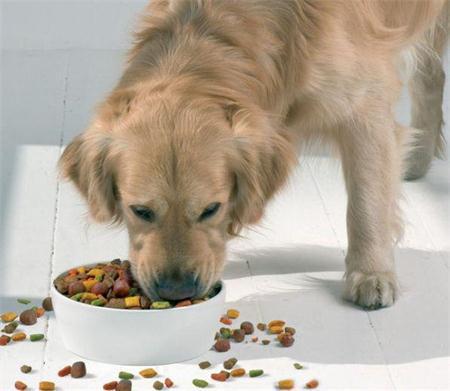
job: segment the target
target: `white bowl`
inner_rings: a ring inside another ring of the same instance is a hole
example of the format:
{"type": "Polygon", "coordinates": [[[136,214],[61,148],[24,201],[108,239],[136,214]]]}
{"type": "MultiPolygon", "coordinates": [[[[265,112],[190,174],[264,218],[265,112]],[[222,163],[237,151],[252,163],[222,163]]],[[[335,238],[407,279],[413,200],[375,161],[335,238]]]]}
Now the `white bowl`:
{"type": "Polygon", "coordinates": [[[223,314],[225,297],[225,287],[221,281],[221,289],[214,297],[202,303],[189,306],[162,310],[137,310],[117,309],[93,306],[75,301],[58,292],[52,284],[51,295],[58,327],[66,348],[76,354],[85,358],[109,363],[127,365],[159,365],[179,362],[198,357],[210,349],[213,344],[219,318],[223,314]]]}

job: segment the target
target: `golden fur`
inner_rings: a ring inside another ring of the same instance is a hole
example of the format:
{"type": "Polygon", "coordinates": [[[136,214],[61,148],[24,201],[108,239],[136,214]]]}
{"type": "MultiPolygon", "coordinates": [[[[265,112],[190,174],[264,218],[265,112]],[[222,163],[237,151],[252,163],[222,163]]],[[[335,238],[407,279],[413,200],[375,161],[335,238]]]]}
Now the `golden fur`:
{"type": "Polygon", "coordinates": [[[441,146],[443,72],[440,59],[448,33],[448,2],[441,0],[331,0],[153,0],[146,10],[126,69],[116,88],[101,105],[90,127],[67,147],[61,159],[62,174],[74,182],[88,201],[91,215],[98,221],[125,221],[130,235],[130,259],[137,277],[152,298],[159,296],[156,286],[162,275],[170,275],[175,284],[181,284],[186,275],[194,276],[200,284],[196,294],[201,294],[219,278],[223,265],[226,242],[244,226],[257,223],[263,214],[266,203],[282,186],[295,163],[297,148],[315,139],[334,145],[341,156],[348,194],[348,224],[349,246],[346,262],[346,297],[360,305],[371,308],[393,304],[398,290],[393,258],[393,245],[401,230],[397,201],[403,167],[409,179],[423,175],[441,146]],[[410,84],[413,103],[413,129],[396,124],[392,108],[400,92],[399,66],[406,52],[414,53],[417,60],[410,84]],[[133,214],[129,205],[142,205],[154,211],[154,221],[144,221],[133,214]],[[216,202],[222,203],[216,215],[200,221],[199,217],[207,206],[216,202]]]}

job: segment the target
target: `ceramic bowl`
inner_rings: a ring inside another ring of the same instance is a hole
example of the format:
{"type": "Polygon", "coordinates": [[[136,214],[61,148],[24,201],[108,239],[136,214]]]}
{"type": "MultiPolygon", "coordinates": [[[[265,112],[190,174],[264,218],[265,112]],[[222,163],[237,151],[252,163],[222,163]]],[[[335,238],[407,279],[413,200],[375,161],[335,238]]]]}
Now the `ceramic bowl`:
{"type": "Polygon", "coordinates": [[[224,310],[225,294],[225,285],[221,282],[219,292],[213,297],[203,303],[183,307],[160,310],[133,310],[109,308],[93,306],[72,300],[60,293],[52,286],[51,293],[58,330],[67,349],[80,356],[89,359],[109,363],[127,365],[159,365],[179,362],[198,357],[210,349],[214,342],[214,337],[218,327],[218,321],[224,310]]]}

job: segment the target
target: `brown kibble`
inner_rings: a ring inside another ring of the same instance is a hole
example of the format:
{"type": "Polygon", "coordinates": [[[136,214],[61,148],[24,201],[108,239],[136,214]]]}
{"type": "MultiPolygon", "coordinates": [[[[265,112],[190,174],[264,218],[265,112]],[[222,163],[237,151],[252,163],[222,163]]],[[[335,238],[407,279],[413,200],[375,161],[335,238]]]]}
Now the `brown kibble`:
{"type": "Polygon", "coordinates": [[[112,298],[107,302],[108,303],[104,306],[110,308],[124,309],[126,308],[125,301],[123,298],[112,298]]]}
{"type": "Polygon", "coordinates": [[[208,361],[203,361],[198,364],[199,368],[204,369],[209,368],[211,365],[212,364],[208,361]]]}
{"type": "Polygon", "coordinates": [[[32,367],[27,365],[23,365],[20,367],[20,371],[25,374],[27,374],[31,372],[32,371],[32,367]]]}
{"type": "Polygon", "coordinates": [[[214,380],[218,381],[223,382],[227,380],[227,377],[225,373],[221,372],[217,373],[215,373],[211,374],[211,378],[214,380]]]}
{"type": "Polygon", "coordinates": [[[11,334],[15,331],[19,324],[17,321],[14,321],[9,323],[0,331],[7,333],[7,334],[11,334]]]}
{"type": "Polygon", "coordinates": [[[140,298],[140,305],[142,309],[148,309],[150,308],[152,303],[150,299],[146,296],[142,295],[140,298]]]}
{"type": "Polygon", "coordinates": [[[103,389],[106,390],[116,390],[118,383],[117,381],[114,381],[107,383],[103,385],[103,389]]]}
{"type": "Polygon", "coordinates": [[[237,369],[233,369],[230,374],[231,374],[232,377],[240,377],[244,376],[246,372],[244,368],[235,368],[237,369]]]}
{"type": "Polygon", "coordinates": [[[191,300],[183,300],[179,302],[174,306],[177,307],[183,307],[192,305],[192,304],[191,300]]]}
{"type": "Polygon", "coordinates": [[[53,306],[51,297],[47,297],[43,300],[42,305],[42,306],[45,310],[46,311],[53,311],[53,306]]]}
{"type": "Polygon", "coordinates": [[[260,342],[264,345],[266,345],[270,344],[270,340],[265,339],[260,342]]]}
{"type": "Polygon", "coordinates": [[[235,329],[233,332],[233,337],[234,341],[239,343],[243,341],[245,337],[245,331],[242,329],[235,329]]]}
{"type": "Polygon", "coordinates": [[[12,335],[11,339],[14,341],[22,341],[26,339],[26,334],[23,332],[19,332],[12,335]]]}
{"type": "Polygon", "coordinates": [[[233,357],[229,359],[225,361],[224,360],[223,366],[225,369],[230,370],[234,367],[238,360],[234,357],[233,357]]]}
{"type": "Polygon", "coordinates": [[[221,370],[220,373],[222,373],[226,376],[227,380],[230,376],[230,372],[229,372],[225,370],[221,370]]]}
{"type": "Polygon", "coordinates": [[[106,295],[106,292],[107,294],[109,288],[108,287],[105,283],[101,282],[97,282],[91,289],[90,292],[96,295],[106,295]]]}
{"type": "Polygon", "coordinates": [[[272,334],[279,334],[283,332],[283,327],[281,326],[273,326],[269,327],[269,332],[272,334]]]}
{"type": "Polygon", "coordinates": [[[170,378],[166,378],[164,381],[164,383],[167,388],[171,388],[174,384],[172,380],[170,378]]]}
{"type": "Polygon", "coordinates": [[[37,321],[37,317],[36,313],[33,309],[29,309],[24,311],[20,314],[20,322],[25,325],[32,325],[36,323],[37,321]]]}
{"type": "Polygon", "coordinates": [[[157,390],[162,390],[164,388],[164,384],[160,381],[155,381],[153,384],[153,388],[157,390]]]}
{"type": "Polygon", "coordinates": [[[248,335],[253,333],[254,331],[254,327],[252,323],[248,321],[241,322],[240,329],[244,330],[245,334],[248,335]]]}
{"type": "Polygon", "coordinates": [[[24,383],[20,381],[16,381],[15,384],[15,388],[18,390],[25,390],[27,387],[28,386],[24,383]]]}
{"type": "Polygon", "coordinates": [[[132,389],[132,382],[129,380],[121,380],[118,384],[116,388],[116,391],[131,391],[132,389]]]}
{"type": "Polygon", "coordinates": [[[55,390],[55,385],[53,382],[47,381],[41,381],[39,384],[39,390],[44,391],[51,391],[55,390]]]}
{"type": "Polygon", "coordinates": [[[11,338],[10,337],[6,335],[2,335],[1,337],[0,335],[0,346],[4,346],[8,344],[11,340],[11,338]]]}
{"type": "Polygon", "coordinates": [[[59,371],[58,370],[58,375],[59,377],[63,377],[68,375],[71,374],[71,366],[69,365],[67,366],[66,366],[59,371]]]}
{"type": "Polygon", "coordinates": [[[256,336],[252,336],[251,341],[255,343],[258,341],[258,337],[256,336]]]}
{"type": "Polygon", "coordinates": [[[84,284],[80,281],[75,281],[71,283],[68,288],[68,292],[69,296],[72,296],[78,293],[86,292],[85,291],[86,289],[84,284]]]}
{"type": "Polygon", "coordinates": [[[85,376],[86,374],[86,367],[84,362],[80,361],[72,364],[71,369],[71,377],[74,378],[81,378],[85,376]]]}
{"type": "Polygon", "coordinates": [[[230,348],[230,344],[229,340],[225,339],[218,339],[214,345],[215,350],[218,352],[225,352],[229,350],[230,348]]]}
{"type": "Polygon", "coordinates": [[[264,323],[258,323],[256,327],[257,327],[257,329],[261,331],[265,331],[267,327],[268,326],[264,323]]]}
{"type": "Polygon", "coordinates": [[[287,333],[292,334],[290,335],[295,335],[296,331],[295,328],[291,327],[285,327],[284,332],[287,333]]]}
{"type": "Polygon", "coordinates": [[[313,389],[318,387],[319,383],[316,379],[314,379],[309,381],[305,384],[305,388],[309,389],[313,389]]]}
{"type": "Polygon", "coordinates": [[[116,297],[122,298],[127,296],[129,292],[130,288],[129,284],[125,279],[121,278],[120,278],[115,281],[113,288],[113,291],[116,297]]]}
{"type": "Polygon", "coordinates": [[[294,380],[290,379],[286,379],[284,380],[280,380],[278,383],[278,388],[281,390],[290,390],[295,387],[293,386],[295,385],[294,380]]]}
{"type": "Polygon", "coordinates": [[[295,340],[291,334],[287,333],[282,333],[278,335],[278,339],[280,343],[283,347],[288,347],[292,346],[295,341],[295,340]]]}

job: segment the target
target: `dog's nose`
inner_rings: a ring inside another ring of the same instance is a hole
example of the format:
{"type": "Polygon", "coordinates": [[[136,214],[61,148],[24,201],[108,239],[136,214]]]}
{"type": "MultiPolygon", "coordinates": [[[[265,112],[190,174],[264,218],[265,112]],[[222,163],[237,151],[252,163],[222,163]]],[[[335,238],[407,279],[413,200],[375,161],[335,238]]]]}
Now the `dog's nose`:
{"type": "Polygon", "coordinates": [[[162,299],[171,300],[179,300],[194,297],[196,293],[197,289],[197,279],[192,275],[186,275],[181,278],[172,276],[168,276],[160,277],[156,285],[156,289],[157,293],[162,299]]]}

